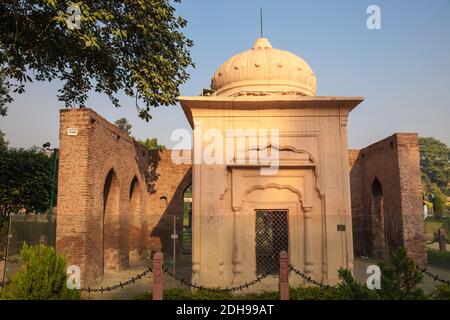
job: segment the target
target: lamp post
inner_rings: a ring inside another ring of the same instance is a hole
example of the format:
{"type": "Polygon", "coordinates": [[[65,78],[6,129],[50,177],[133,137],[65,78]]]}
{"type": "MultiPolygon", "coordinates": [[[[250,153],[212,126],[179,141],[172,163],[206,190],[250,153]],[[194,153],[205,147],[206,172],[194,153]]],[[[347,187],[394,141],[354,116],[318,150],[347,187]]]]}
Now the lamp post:
{"type": "Polygon", "coordinates": [[[57,152],[60,151],[56,148],[51,149],[50,147],[50,143],[48,142],[44,144],[43,143],[43,148],[48,151],[51,150],[53,151],[52,156],[53,167],[52,172],[52,173],[51,195],[48,216],[51,217],[53,213],[53,206],[55,198],[55,189],[56,181],[57,161],[57,152]]]}

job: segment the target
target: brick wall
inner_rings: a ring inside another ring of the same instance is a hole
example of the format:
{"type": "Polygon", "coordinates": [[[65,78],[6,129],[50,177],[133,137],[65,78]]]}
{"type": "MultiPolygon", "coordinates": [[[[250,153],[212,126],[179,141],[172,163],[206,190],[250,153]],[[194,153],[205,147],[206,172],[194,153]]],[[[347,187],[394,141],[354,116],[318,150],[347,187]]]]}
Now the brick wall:
{"type": "MultiPolygon", "coordinates": [[[[147,256],[151,250],[162,250],[172,253],[172,243],[166,239],[171,236],[162,232],[168,229],[169,216],[182,216],[183,190],[191,184],[190,165],[174,165],[170,158],[171,150],[150,151],[136,142],[128,135],[90,109],[73,109],[60,111],[60,154],[58,188],[57,250],[68,255],[69,263],[80,266],[83,284],[91,284],[101,279],[105,268],[120,269],[147,256]],[[68,128],[77,128],[77,135],[68,135],[68,128]],[[160,205],[160,200],[164,196],[167,200],[167,206],[160,205]]],[[[177,248],[181,248],[182,218],[177,219],[177,232],[180,236],[176,243],[177,248]]]]}
{"type": "Polygon", "coordinates": [[[418,141],[417,134],[398,133],[360,150],[350,150],[349,154],[353,229],[355,254],[383,258],[387,256],[400,245],[404,245],[411,256],[419,263],[424,264],[426,260],[425,248],[423,235],[424,225],[422,209],[418,141]],[[382,196],[381,204],[377,203],[376,186],[378,182],[381,186],[382,196]]]}
{"type": "MultiPolygon", "coordinates": [[[[174,231],[179,235],[174,244],[177,254],[182,253],[183,195],[192,182],[192,169],[190,164],[174,164],[171,159],[172,150],[148,151],[125,133],[90,109],[60,110],[60,152],[58,188],[57,250],[68,255],[69,263],[81,266],[83,285],[92,284],[100,280],[105,269],[121,269],[146,257],[152,252],[162,251],[168,256],[172,256],[174,240],[170,238],[174,231]],[[68,128],[77,128],[77,135],[68,135],[68,128]]],[[[386,253],[403,243],[418,263],[425,263],[418,142],[417,134],[396,134],[361,150],[349,150],[349,157],[354,247],[356,255],[373,255],[386,253]],[[375,178],[380,182],[382,193],[383,219],[374,219],[372,189],[375,178]],[[385,226],[386,238],[377,238],[381,224],[385,226]]],[[[191,151],[185,149],[184,153],[189,159],[191,151]]]]}

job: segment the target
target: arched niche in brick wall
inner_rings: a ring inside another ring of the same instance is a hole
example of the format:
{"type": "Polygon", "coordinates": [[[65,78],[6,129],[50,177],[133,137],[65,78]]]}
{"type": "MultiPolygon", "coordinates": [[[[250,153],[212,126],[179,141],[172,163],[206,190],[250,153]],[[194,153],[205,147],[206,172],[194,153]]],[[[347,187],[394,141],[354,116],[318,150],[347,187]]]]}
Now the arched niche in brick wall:
{"type": "Polygon", "coordinates": [[[371,187],[371,215],[372,253],[372,257],[381,259],[385,258],[386,249],[386,241],[385,218],[384,212],[383,189],[381,183],[378,178],[374,178],[371,187]]]}
{"type": "Polygon", "coordinates": [[[141,192],[139,182],[136,176],[132,180],[129,191],[129,217],[128,221],[129,251],[129,261],[131,264],[139,262],[143,253],[142,243],[144,242],[143,235],[142,225],[141,198],[141,192]]]}
{"type": "Polygon", "coordinates": [[[105,180],[103,192],[104,207],[103,222],[103,270],[110,269],[118,269],[120,265],[120,191],[119,182],[115,172],[112,168],[108,173],[105,180]]]}

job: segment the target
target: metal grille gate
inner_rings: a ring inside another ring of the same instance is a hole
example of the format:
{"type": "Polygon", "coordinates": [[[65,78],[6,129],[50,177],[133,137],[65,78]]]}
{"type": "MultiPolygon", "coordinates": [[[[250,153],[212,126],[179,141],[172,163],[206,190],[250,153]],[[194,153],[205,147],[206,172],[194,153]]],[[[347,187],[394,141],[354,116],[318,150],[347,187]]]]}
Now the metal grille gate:
{"type": "Polygon", "coordinates": [[[279,270],[279,255],[280,251],[284,250],[288,251],[288,210],[267,210],[260,209],[255,210],[256,216],[255,229],[256,227],[256,272],[258,275],[265,274],[278,274],[279,270]]]}

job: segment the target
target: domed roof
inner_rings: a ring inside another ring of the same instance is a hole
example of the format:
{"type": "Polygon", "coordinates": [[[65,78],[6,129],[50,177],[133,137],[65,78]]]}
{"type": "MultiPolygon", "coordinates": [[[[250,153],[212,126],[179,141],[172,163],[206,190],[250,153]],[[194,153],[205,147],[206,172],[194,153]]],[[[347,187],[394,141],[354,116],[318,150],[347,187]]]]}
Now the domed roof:
{"type": "Polygon", "coordinates": [[[251,49],[240,53],[230,58],[218,68],[212,79],[211,88],[216,91],[215,95],[222,96],[265,95],[285,95],[289,94],[309,96],[316,96],[316,78],[310,66],[301,58],[287,51],[273,48],[267,38],[258,38],[251,49]]]}

